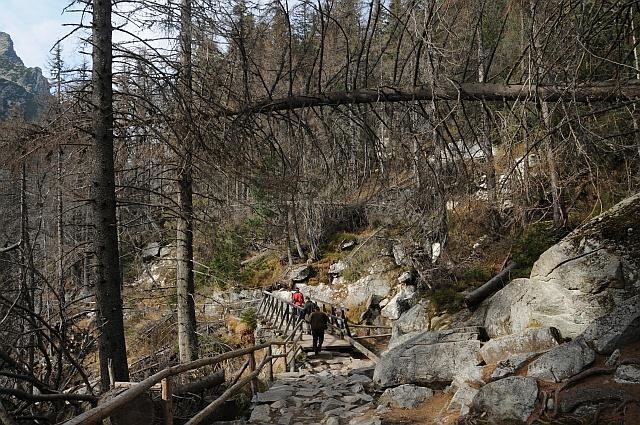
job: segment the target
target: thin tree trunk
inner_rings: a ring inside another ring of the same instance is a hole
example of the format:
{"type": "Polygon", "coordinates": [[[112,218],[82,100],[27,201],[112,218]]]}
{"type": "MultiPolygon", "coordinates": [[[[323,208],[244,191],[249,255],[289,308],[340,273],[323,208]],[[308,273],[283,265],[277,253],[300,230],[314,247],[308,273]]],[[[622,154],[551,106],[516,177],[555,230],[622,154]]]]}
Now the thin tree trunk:
{"type": "MultiPolygon", "coordinates": [[[[480,146],[484,154],[484,160],[487,165],[486,172],[486,181],[489,209],[489,216],[491,228],[494,232],[499,231],[500,225],[500,210],[498,206],[495,163],[493,153],[493,148],[491,140],[489,136],[490,128],[489,119],[484,100],[479,104],[481,115],[481,124],[480,146]]],[[[478,8],[479,21],[477,29],[478,83],[485,83],[485,55],[482,20],[484,9],[484,1],[478,8]]]]}
{"type": "Polygon", "coordinates": [[[297,212],[295,200],[295,196],[296,195],[292,194],[291,199],[291,203],[290,208],[292,223],[292,228],[294,240],[298,254],[298,258],[305,259],[305,254],[300,241],[298,225],[297,220],[297,212]]]}
{"type": "Polygon", "coordinates": [[[123,324],[119,253],[117,235],[114,159],[112,64],[112,32],[111,15],[112,5],[110,0],[93,0],[93,67],[92,74],[93,156],[90,182],[93,193],[93,222],[95,226],[94,240],[97,312],[97,318],[100,335],[99,339],[100,379],[101,389],[105,391],[110,387],[109,372],[109,363],[111,362],[115,381],[129,381],[129,375],[123,324]]]}
{"type": "MultiPolygon", "coordinates": [[[[549,172],[554,224],[557,227],[565,227],[567,223],[567,217],[560,186],[559,185],[559,178],[555,153],[555,134],[550,134],[545,145],[548,168],[549,172]]],[[[537,40],[537,28],[535,16],[537,4],[537,0],[530,0],[530,10],[532,22],[532,36],[531,34],[532,46],[534,48],[535,68],[537,73],[536,84],[542,83],[544,73],[541,48],[537,40]]],[[[541,106],[541,113],[543,122],[547,131],[550,131],[552,126],[552,119],[548,101],[542,99],[541,106]]]]}
{"type": "Polygon", "coordinates": [[[192,30],[191,23],[191,0],[182,0],[181,7],[181,32],[180,36],[181,56],[180,88],[184,114],[181,123],[182,137],[178,142],[181,147],[181,162],[178,179],[179,191],[179,205],[180,209],[177,221],[177,240],[176,244],[177,270],[177,300],[179,357],[181,362],[187,362],[197,358],[197,343],[194,295],[195,291],[193,267],[193,183],[192,179],[193,139],[191,129],[191,122],[192,80],[191,57],[192,30]]]}

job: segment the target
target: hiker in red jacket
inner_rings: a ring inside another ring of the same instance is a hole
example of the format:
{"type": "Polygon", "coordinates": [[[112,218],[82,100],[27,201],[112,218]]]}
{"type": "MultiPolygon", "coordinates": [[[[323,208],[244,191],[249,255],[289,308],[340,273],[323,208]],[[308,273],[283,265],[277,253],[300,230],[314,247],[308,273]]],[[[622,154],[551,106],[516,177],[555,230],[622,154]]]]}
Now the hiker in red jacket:
{"type": "Polygon", "coordinates": [[[303,306],[305,302],[303,294],[300,291],[297,287],[292,295],[292,300],[293,304],[299,307],[303,306]]]}

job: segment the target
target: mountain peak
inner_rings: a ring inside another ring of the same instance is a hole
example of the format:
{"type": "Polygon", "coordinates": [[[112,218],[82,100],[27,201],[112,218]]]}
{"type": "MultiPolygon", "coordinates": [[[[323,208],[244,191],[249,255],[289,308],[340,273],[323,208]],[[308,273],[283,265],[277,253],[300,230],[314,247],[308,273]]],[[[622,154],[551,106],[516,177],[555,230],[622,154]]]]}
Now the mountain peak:
{"type": "Polygon", "coordinates": [[[16,53],[14,49],[14,45],[12,40],[9,34],[0,31],[0,59],[3,59],[15,65],[24,66],[23,62],[16,53]]]}

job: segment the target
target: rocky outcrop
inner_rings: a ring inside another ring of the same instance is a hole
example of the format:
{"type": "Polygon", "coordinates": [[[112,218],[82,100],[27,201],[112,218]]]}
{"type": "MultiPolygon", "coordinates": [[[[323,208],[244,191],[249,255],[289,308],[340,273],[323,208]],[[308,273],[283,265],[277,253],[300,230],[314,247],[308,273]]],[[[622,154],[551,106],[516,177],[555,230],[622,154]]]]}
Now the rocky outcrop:
{"type": "Polygon", "coordinates": [[[495,423],[506,423],[516,421],[521,423],[526,422],[529,417],[533,412],[538,394],[538,388],[535,379],[523,377],[509,377],[488,384],[481,388],[473,399],[473,409],[478,412],[486,413],[488,418],[495,423]]]}
{"type": "Polygon", "coordinates": [[[572,376],[580,372],[595,361],[595,352],[588,345],[584,339],[580,338],[558,346],[536,359],[529,366],[527,375],[541,380],[553,382],[559,382],[572,376]]]}
{"type": "Polygon", "coordinates": [[[363,305],[368,299],[375,298],[377,299],[376,303],[386,297],[391,293],[393,284],[390,280],[378,274],[370,274],[349,285],[349,290],[347,295],[343,298],[342,302],[346,307],[363,305]]]}
{"type": "Polygon", "coordinates": [[[482,330],[477,328],[465,328],[436,332],[418,332],[408,335],[405,340],[394,346],[382,354],[374,372],[374,383],[383,388],[410,383],[435,388],[441,388],[451,383],[456,375],[462,370],[474,367],[481,362],[480,352],[482,330]]]}
{"type": "Polygon", "coordinates": [[[0,32],[0,119],[7,118],[13,108],[19,107],[26,118],[30,119],[35,117],[42,108],[49,93],[49,84],[39,68],[27,68],[14,50],[13,42],[8,34],[0,32]]]}
{"type": "Polygon", "coordinates": [[[415,287],[410,285],[402,286],[400,290],[385,304],[381,311],[381,315],[386,318],[393,320],[398,320],[402,313],[410,309],[415,302],[416,296],[417,295],[415,287]]]}
{"type": "Polygon", "coordinates": [[[495,368],[492,372],[490,376],[489,381],[493,381],[507,377],[513,375],[522,367],[529,361],[536,357],[539,353],[527,353],[515,355],[504,360],[498,362],[495,368]]]}
{"type": "Polygon", "coordinates": [[[392,329],[392,337],[390,343],[392,343],[398,338],[403,335],[417,331],[430,330],[429,326],[430,318],[430,310],[431,310],[429,301],[422,300],[399,317],[399,319],[394,322],[392,329]]]}
{"type": "Polygon", "coordinates": [[[289,278],[292,282],[297,283],[306,281],[312,274],[313,270],[309,265],[303,265],[298,267],[293,268],[289,273],[289,278]]]}
{"type": "Polygon", "coordinates": [[[617,368],[615,372],[614,379],[617,383],[624,384],[632,384],[636,385],[640,384],[640,365],[636,364],[631,364],[627,365],[622,365],[617,368]]]}
{"type": "Polygon", "coordinates": [[[554,328],[533,328],[528,329],[521,333],[509,335],[493,339],[484,344],[480,351],[481,356],[487,364],[494,364],[518,354],[544,352],[558,345],[561,339],[558,331],[554,328]]]}
{"type": "Polygon", "coordinates": [[[585,340],[589,342],[596,351],[601,354],[611,354],[615,349],[640,340],[640,294],[627,300],[607,314],[591,323],[582,336],[585,340]]]}
{"type": "Polygon", "coordinates": [[[544,253],[534,265],[529,279],[516,279],[485,302],[481,311],[487,331],[492,338],[519,332],[529,327],[536,326],[555,327],[566,337],[574,338],[581,334],[591,323],[628,299],[640,293],[640,193],[618,204],[574,231],[544,253]]]}

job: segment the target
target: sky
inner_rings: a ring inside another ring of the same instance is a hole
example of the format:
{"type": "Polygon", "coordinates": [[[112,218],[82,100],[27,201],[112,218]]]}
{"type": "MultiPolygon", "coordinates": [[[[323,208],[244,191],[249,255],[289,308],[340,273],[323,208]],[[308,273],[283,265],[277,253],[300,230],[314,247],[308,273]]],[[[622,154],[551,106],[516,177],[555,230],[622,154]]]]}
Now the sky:
{"type": "MultiPolygon", "coordinates": [[[[70,0],[0,0],[0,31],[8,33],[14,42],[14,47],[18,55],[28,67],[40,67],[46,76],[50,74],[48,63],[50,56],[50,50],[56,41],[70,31],[72,27],[63,27],[64,23],[73,23],[79,21],[79,16],[71,13],[62,13],[70,0]]],[[[73,52],[78,50],[77,41],[73,40],[63,45],[63,58],[69,62],[69,58],[78,57],[73,52]]]]}

